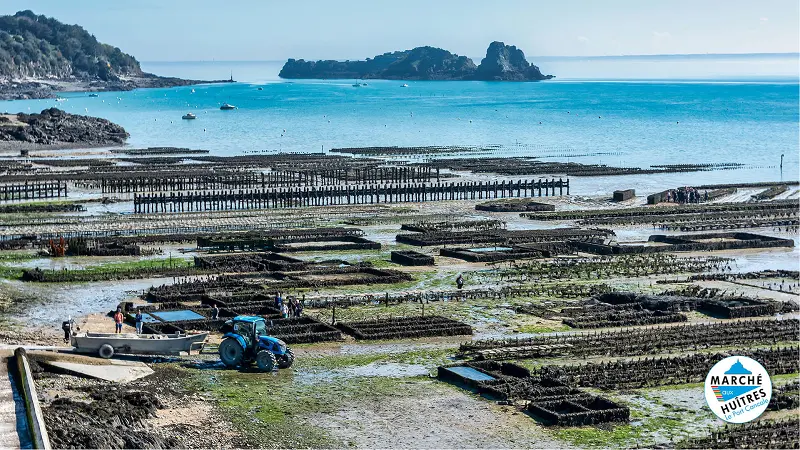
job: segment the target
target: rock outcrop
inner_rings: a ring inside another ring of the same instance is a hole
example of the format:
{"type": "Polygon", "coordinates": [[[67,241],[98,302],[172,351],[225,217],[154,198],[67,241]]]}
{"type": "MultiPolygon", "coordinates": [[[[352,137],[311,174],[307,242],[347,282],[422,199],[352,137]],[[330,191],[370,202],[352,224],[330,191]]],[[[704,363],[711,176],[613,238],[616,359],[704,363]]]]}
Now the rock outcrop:
{"type": "Polygon", "coordinates": [[[470,58],[458,55],[439,48],[427,46],[404,51],[391,52],[361,61],[340,61],[330,60],[310,61],[290,59],[286,62],[279,74],[280,78],[297,79],[380,79],[403,80],[476,80],[499,81],[536,81],[554,78],[550,75],[543,75],[537,67],[528,63],[522,51],[512,46],[506,46],[500,42],[493,42],[487,51],[487,57],[482,61],[481,66],[476,66],[470,58]]]}
{"type": "Polygon", "coordinates": [[[0,116],[0,141],[28,143],[42,145],[51,145],[63,143],[93,145],[119,145],[125,142],[129,135],[124,128],[105,119],[79,115],[70,114],[56,108],[44,109],[40,114],[27,114],[21,113],[14,116],[0,116]]]}
{"type": "Polygon", "coordinates": [[[469,58],[451,53],[439,48],[427,46],[415,48],[409,51],[401,58],[389,65],[383,72],[381,78],[388,79],[431,80],[455,80],[466,79],[472,75],[476,69],[474,62],[469,58]]]}
{"type": "Polygon", "coordinates": [[[427,46],[404,51],[391,52],[361,61],[340,61],[330,60],[310,61],[289,59],[278,75],[283,78],[298,79],[395,79],[418,80],[451,80],[464,79],[474,73],[476,67],[470,58],[453,54],[443,49],[427,46]]]}
{"type": "Polygon", "coordinates": [[[513,46],[505,45],[503,42],[495,41],[490,44],[487,50],[486,56],[478,67],[474,77],[475,80],[494,81],[539,81],[553,78],[553,75],[543,75],[538,67],[529,63],[526,58],[523,51],[513,46]]]}

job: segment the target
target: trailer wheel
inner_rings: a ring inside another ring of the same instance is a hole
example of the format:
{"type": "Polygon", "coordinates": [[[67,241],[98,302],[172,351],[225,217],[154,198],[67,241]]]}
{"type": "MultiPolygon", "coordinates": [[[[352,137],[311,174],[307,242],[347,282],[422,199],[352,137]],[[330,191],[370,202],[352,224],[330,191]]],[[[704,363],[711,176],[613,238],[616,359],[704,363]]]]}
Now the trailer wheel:
{"type": "Polygon", "coordinates": [[[114,354],[114,348],[109,344],[104,344],[99,348],[98,352],[99,356],[105,359],[110,359],[114,354]]]}

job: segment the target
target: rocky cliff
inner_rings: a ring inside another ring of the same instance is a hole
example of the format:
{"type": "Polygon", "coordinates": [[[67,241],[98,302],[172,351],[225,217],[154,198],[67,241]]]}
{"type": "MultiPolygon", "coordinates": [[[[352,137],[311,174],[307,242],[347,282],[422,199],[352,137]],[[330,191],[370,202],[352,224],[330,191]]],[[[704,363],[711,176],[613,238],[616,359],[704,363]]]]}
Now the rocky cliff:
{"type": "Polygon", "coordinates": [[[489,46],[486,54],[474,75],[474,79],[488,81],[536,81],[554,78],[552,75],[543,75],[537,66],[530,64],[527,60],[523,51],[513,46],[506,45],[502,42],[494,41],[489,46]]]}
{"type": "Polygon", "coordinates": [[[330,60],[310,61],[289,59],[280,72],[279,77],[293,79],[382,79],[405,80],[475,80],[498,81],[536,81],[554,78],[550,75],[543,75],[537,67],[528,63],[522,51],[513,46],[507,46],[500,42],[494,42],[488,47],[487,54],[480,66],[476,66],[470,58],[457,55],[439,48],[427,46],[404,51],[391,52],[361,61],[340,61],[330,60]]]}
{"type": "Polygon", "coordinates": [[[451,53],[443,49],[426,46],[404,51],[391,52],[361,61],[340,61],[330,60],[310,61],[289,59],[278,75],[283,78],[320,79],[393,79],[420,80],[446,80],[461,79],[472,74],[476,67],[471,59],[451,53]]]}
{"type": "Polygon", "coordinates": [[[11,16],[0,16],[0,100],[55,97],[55,92],[62,90],[82,91],[91,90],[128,90],[141,87],[168,87],[200,83],[204,81],[165,78],[142,72],[138,61],[132,56],[111,45],[98,42],[94,36],[80,26],[64,24],[55,19],[35,14],[31,11],[21,11],[11,16]]]}
{"type": "Polygon", "coordinates": [[[464,56],[460,56],[439,48],[427,46],[415,48],[409,51],[401,58],[389,65],[379,77],[385,79],[428,80],[455,80],[466,79],[474,73],[476,67],[472,60],[464,56]]]}
{"type": "Polygon", "coordinates": [[[30,10],[18,12],[12,16],[0,16],[0,76],[7,78],[22,78],[26,77],[43,78],[51,77],[62,78],[71,76],[95,78],[103,80],[112,80],[125,75],[142,75],[139,63],[134,57],[123,52],[118,48],[98,42],[96,38],[80,26],[64,24],[55,19],[35,14],[30,10]]]}
{"type": "Polygon", "coordinates": [[[88,145],[118,145],[124,143],[129,135],[124,128],[105,119],[71,114],[55,108],[43,110],[40,114],[0,115],[0,142],[16,142],[43,145],[55,145],[64,143],[88,145]]]}

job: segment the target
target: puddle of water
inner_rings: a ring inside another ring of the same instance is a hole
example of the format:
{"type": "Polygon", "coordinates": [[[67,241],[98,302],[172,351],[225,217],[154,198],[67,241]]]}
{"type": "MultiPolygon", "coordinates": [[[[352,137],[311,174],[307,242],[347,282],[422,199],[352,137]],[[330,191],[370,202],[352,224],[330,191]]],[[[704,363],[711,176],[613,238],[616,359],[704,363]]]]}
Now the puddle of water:
{"type": "Polygon", "coordinates": [[[347,369],[342,371],[348,375],[366,377],[388,377],[397,378],[428,375],[430,370],[425,366],[420,364],[388,363],[379,363],[375,362],[362,366],[347,369]]]}
{"type": "Polygon", "coordinates": [[[483,247],[481,248],[474,248],[468,249],[469,251],[474,252],[480,253],[483,252],[495,252],[512,251],[513,249],[509,247],[483,247]]]}
{"type": "Polygon", "coordinates": [[[374,344],[346,344],[341,346],[339,353],[343,355],[360,355],[381,353],[382,354],[389,354],[404,353],[418,350],[456,347],[460,343],[470,339],[465,336],[459,337],[441,337],[437,342],[419,343],[400,343],[374,344]]]}
{"type": "Polygon", "coordinates": [[[29,325],[40,326],[52,325],[60,328],[60,324],[67,317],[80,317],[95,313],[104,313],[112,310],[121,302],[132,297],[131,292],[140,292],[154,286],[173,283],[173,278],[154,278],[148,279],[113,281],[73,284],[25,283],[18,281],[5,281],[16,289],[38,300],[31,303],[18,304],[6,314],[7,318],[29,325]]]}
{"type": "MultiPolygon", "coordinates": [[[[156,259],[165,259],[169,256],[168,253],[157,254],[138,256],[81,256],[54,258],[46,257],[16,262],[11,262],[4,264],[10,267],[15,267],[27,269],[39,268],[43,270],[64,270],[62,269],[77,270],[109,264],[133,262],[156,259]]],[[[173,260],[185,264],[191,254],[178,254],[176,249],[176,255],[172,255],[173,260]]]]}
{"type": "Polygon", "coordinates": [[[365,365],[333,370],[308,371],[304,370],[296,370],[294,373],[294,381],[299,383],[310,384],[333,381],[338,378],[369,377],[378,377],[399,378],[419,376],[426,376],[430,374],[430,368],[420,364],[392,363],[385,363],[375,362],[365,365]]]}

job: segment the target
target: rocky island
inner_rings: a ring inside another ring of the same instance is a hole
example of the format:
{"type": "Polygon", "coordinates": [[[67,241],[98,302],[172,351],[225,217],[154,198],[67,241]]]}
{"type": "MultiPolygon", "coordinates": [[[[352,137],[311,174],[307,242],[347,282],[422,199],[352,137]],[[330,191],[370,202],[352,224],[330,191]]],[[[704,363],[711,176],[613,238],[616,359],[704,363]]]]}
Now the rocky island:
{"type": "Polygon", "coordinates": [[[427,46],[404,51],[391,52],[361,61],[342,61],[330,60],[310,61],[290,59],[286,62],[279,74],[280,78],[295,79],[377,79],[402,80],[469,80],[492,81],[537,81],[551,79],[555,76],[542,74],[538,67],[529,63],[521,49],[506,45],[502,42],[494,41],[489,46],[485,57],[478,66],[468,57],[455,54],[439,48],[427,46]]]}
{"type": "Polygon", "coordinates": [[[200,81],[158,76],[143,72],[138,61],[132,56],[111,45],[98,42],[96,38],[80,26],[63,24],[57,20],[25,10],[10,16],[0,16],[0,99],[7,100],[38,98],[54,98],[59,91],[108,91],[131,90],[136,88],[167,87],[219,82],[228,82],[233,80],[200,81]]]}
{"type": "Polygon", "coordinates": [[[40,114],[8,114],[0,115],[0,150],[17,150],[54,148],[104,146],[122,145],[129,136],[124,128],[105,119],[79,115],[70,114],[56,108],[44,109],[40,114]]]}

